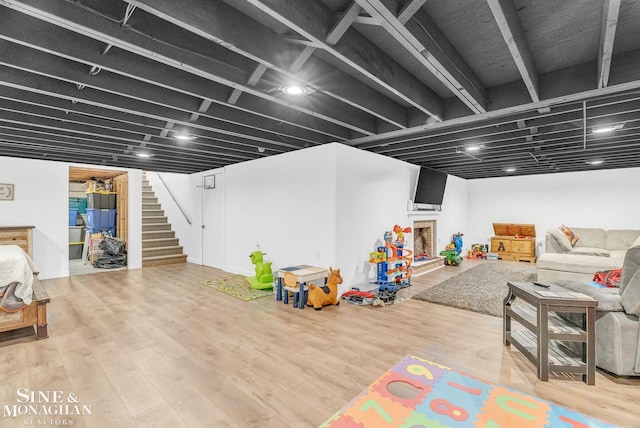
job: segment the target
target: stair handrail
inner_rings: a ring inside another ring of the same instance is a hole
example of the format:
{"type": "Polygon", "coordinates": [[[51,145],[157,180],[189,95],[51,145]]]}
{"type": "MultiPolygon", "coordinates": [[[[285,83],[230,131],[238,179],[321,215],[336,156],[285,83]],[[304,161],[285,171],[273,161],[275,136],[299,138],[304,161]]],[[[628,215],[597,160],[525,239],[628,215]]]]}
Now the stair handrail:
{"type": "Polygon", "coordinates": [[[188,224],[190,225],[192,224],[179,202],[178,202],[168,186],[160,174],[161,173],[156,173],[156,174],[164,186],[175,203],[185,218],[188,224]]]}

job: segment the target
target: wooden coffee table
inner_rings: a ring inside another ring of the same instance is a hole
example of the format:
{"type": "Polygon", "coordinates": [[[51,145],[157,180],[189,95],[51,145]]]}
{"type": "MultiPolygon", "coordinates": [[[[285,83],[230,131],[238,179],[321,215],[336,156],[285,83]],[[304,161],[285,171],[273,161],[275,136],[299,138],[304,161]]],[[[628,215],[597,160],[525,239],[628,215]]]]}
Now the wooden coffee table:
{"type": "Polygon", "coordinates": [[[503,322],[503,338],[505,346],[513,345],[537,366],[537,378],[547,382],[549,372],[558,372],[582,374],[585,382],[590,385],[595,384],[595,313],[597,301],[588,296],[573,292],[553,283],[548,289],[529,282],[508,282],[509,292],[504,301],[503,322]],[[577,355],[561,347],[550,347],[550,340],[577,342],[581,343],[582,352],[577,355]],[[559,316],[558,313],[577,313],[582,315],[580,324],[573,323],[559,316]],[[516,321],[522,328],[512,328],[512,321],[516,321]],[[519,299],[528,304],[514,304],[519,299]]]}

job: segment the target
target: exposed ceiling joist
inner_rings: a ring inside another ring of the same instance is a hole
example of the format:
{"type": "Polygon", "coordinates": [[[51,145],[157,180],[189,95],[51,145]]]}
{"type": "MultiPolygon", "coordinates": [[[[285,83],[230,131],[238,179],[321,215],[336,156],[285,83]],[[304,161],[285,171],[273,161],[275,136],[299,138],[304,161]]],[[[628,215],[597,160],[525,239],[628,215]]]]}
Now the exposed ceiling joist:
{"type": "Polygon", "coordinates": [[[389,34],[400,43],[426,68],[435,76],[475,113],[482,113],[486,111],[486,101],[483,94],[484,90],[479,83],[472,85],[474,81],[479,82],[479,79],[463,74],[459,67],[452,66],[450,58],[438,49],[428,49],[425,45],[429,40],[418,33],[414,34],[398,20],[394,14],[385,5],[382,0],[355,0],[362,6],[365,11],[378,20],[389,34]]]}
{"type": "Polygon", "coordinates": [[[621,0],[604,0],[602,11],[602,25],[600,33],[598,56],[598,88],[602,88],[608,85],[612,59],[613,55],[613,47],[618,23],[621,0]]]}
{"type": "Polygon", "coordinates": [[[513,3],[511,0],[487,0],[497,24],[500,30],[525,84],[533,102],[540,102],[538,90],[538,75],[524,32],[513,3]]]}
{"type": "Polygon", "coordinates": [[[372,43],[358,33],[347,31],[336,46],[331,46],[325,42],[326,35],[331,29],[330,22],[334,21],[335,15],[332,11],[320,4],[315,0],[298,0],[293,3],[269,1],[265,0],[244,0],[308,40],[315,46],[320,47],[327,53],[355,72],[367,79],[390,95],[438,120],[442,120],[442,99],[408,72],[372,43]]]}

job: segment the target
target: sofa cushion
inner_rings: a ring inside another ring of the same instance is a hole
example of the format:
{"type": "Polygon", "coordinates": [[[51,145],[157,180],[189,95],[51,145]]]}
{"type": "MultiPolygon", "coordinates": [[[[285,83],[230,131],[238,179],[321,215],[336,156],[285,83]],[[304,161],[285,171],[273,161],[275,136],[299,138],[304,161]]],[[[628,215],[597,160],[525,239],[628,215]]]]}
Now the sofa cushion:
{"type": "Polygon", "coordinates": [[[553,282],[567,289],[587,295],[598,301],[597,311],[603,312],[620,311],[624,310],[620,302],[620,298],[619,289],[615,288],[600,288],[579,282],[567,280],[558,280],[553,282]]]}
{"type": "Polygon", "coordinates": [[[599,271],[615,269],[620,267],[615,260],[609,257],[605,257],[588,255],[582,255],[563,253],[544,253],[538,260],[536,264],[537,268],[558,271],[574,272],[592,275],[599,271]]]}
{"type": "Polygon", "coordinates": [[[563,251],[569,251],[573,249],[570,241],[565,233],[559,228],[551,228],[548,232],[557,242],[563,251]]]}
{"type": "Polygon", "coordinates": [[[580,238],[575,245],[578,247],[608,248],[606,246],[606,232],[604,229],[592,228],[583,228],[571,227],[572,231],[580,238]]]}
{"type": "Polygon", "coordinates": [[[583,255],[588,255],[604,257],[610,257],[610,251],[606,249],[601,248],[583,247],[577,247],[571,249],[570,254],[583,255]]]}
{"type": "Polygon", "coordinates": [[[634,242],[639,239],[640,235],[640,230],[608,230],[606,233],[606,245],[604,248],[611,250],[626,250],[633,246],[634,242]]]}
{"type": "Polygon", "coordinates": [[[620,302],[624,308],[626,313],[640,316],[640,246],[636,246],[629,249],[626,254],[623,265],[620,286],[620,302]]]}

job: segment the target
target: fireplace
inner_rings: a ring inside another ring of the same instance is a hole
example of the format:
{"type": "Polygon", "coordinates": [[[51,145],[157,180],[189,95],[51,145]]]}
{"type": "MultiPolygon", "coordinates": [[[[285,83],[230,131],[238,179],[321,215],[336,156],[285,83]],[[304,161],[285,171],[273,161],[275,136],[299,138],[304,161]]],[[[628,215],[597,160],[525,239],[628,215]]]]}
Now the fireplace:
{"type": "Polygon", "coordinates": [[[431,258],[436,255],[436,250],[435,246],[436,240],[436,220],[422,220],[420,221],[414,221],[413,229],[414,241],[414,255],[419,256],[424,254],[431,258]]]}
{"type": "Polygon", "coordinates": [[[417,220],[413,222],[414,252],[414,257],[415,261],[412,267],[414,274],[423,273],[437,268],[444,265],[444,258],[439,256],[437,252],[437,237],[436,220],[417,220]]]}

